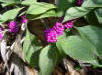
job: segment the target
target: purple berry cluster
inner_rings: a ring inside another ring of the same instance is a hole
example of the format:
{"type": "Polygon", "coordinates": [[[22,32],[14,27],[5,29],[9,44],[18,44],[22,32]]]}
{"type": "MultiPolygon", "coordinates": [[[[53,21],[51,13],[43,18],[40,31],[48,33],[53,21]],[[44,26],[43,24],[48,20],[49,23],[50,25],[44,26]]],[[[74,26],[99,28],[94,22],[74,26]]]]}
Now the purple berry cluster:
{"type": "Polygon", "coordinates": [[[83,0],[77,0],[77,5],[79,5],[80,6],[83,2],[83,0]]]}
{"type": "Polygon", "coordinates": [[[64,31],[64,26],[59,22],[57,22],[53,27],[53,28],[56,32],[58,36],[63,35],[64,31]]]}
{"type": "Polygon", "coordinates": [[[21,23],[23,24],[27,22],[29,20],[25,17],[27,16],[21,16],[21,23]]]}
{"type": "Polygon", "coordinates": [[[73,27],[73,22],[71,21],[67,22],[64,24],[64,25],[66,29],[69,29],[73,27]]]}
{"type": "Polygon", "coordinates": [[[8,26],[9,26],[9,32],[14,33],[12,34],[16,34],[18,32],[19,28],[16,22],[15,21],[11,21],[8,26]]]}
{"type": "MultiPolygon", "coordinates": [[[[9,29],[9,33],[10,31],[13,35],[14,34],[18,33],[19,29],[19,28],[16,22],[15,21],[11,21],[8,25],[9,29]]],[[[21,23],[23,24],[27,22],[26,16],[21,16],[21,23]]]]}
{"type": "Polygon", "coordinates": [[[73,27],[73,23],[74,22],[70,21],[68,22],[64,24],[63,24],[59,22],[58,22],[51,28],[44,31],[46,40],[48,43],[52,43],[57,42],[57,37],[63,35],[65,28],[68,29],[72,28],[73,27]]]}
{"type": "Polygon", "coordinates": [[[45,33],[45,37],[48,43],[49,42],[56,42],[57,40],[57,36],[58,36],[56,31],[53,29],[49,29],[44,31],[45,33]]]}

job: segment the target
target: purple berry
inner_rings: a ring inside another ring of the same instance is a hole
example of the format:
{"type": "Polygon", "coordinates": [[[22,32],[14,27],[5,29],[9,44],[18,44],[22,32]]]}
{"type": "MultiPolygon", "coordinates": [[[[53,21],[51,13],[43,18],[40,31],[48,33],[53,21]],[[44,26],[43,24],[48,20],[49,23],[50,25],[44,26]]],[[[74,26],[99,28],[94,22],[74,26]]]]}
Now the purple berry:
{"type": "Polygon", "coordinates": [[[83,2],[83,0],[77,0],[77,5],[79,5],[80,6],[83,2]]]}
{"type": "Polygon", "coordinates": [[[74,22],[70,21],[64,24],[64,25],[66,29],[69,29],[73,27],[73,23],[74,22]]]}
{"type": "Polygon", "coordinates": [[[57,34],[55,30],[51,29],[48,29],[44,31],[45,33],[45,37],[48,43],[53,43],[57,41],[57,34]]]}
{"type": "Polygon", "coordinates": [[[27,22],[29,20],[25,17],[27,16],[21,16],[21,23],[23,24],[27,22]]]}
{"type": "Polygon", "coordinates": [[[64,26],[59,22],[57,22],[53,27],[53,28],[57,33],[58,36],[63,35],[64,31],[64,26]]]}
{"type": "Polygon", "coordinates": [[[9,24],[9,32],[14,33],[12,34],[16,34],[18,32],[19,28],[16,23],[15,21],[11,21],[9,24]]]}

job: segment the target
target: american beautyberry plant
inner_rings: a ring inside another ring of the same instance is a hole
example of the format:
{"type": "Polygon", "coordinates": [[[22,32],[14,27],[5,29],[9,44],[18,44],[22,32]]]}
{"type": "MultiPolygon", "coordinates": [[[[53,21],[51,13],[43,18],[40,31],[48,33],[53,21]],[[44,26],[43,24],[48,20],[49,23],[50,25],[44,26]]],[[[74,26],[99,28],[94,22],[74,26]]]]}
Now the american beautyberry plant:
{"type": "MultiPolygon", "coordinates": [[[[68,56],[69,56],[78,62],[80,66],[80,61],[82,61],[81,64],[87,63],[91,65],[91,66],[102,67],[102,63],[100,63],[100,60],[102,60],[101,55],[102,57],[102,38],[101,40],[102,34],[102,1],[100,0],[60,0],[54,1],[58,3],[55,3],[51,4],[49,0],[48,3],[35,0],[11,0],[13,1],[7,0],[9,1],[4,0],[0,0],[2,8],[0,12],[0,25],[1,23],[0,32],[0,40],[5,39],[3,36],[2,32],[5,31],[9,33],[8,37],[9,36],[11,35],[16,37],[20,34],[24,38],[22,49],[25,56],[24,56],[26,61],[31,67],[40,69],[39,70],[39,75],[51,75],[56,66],[57,65],[64,59],[68,56]],[[25,25],[25,29],[21,30],[23,26],[21,25],[25,25]],[[3,25],[6,24],[8,25],[3,25]]],[[[16,38],[11,41],[10,47],[12,44],[12,42],[15,42],[16,38]]]]}

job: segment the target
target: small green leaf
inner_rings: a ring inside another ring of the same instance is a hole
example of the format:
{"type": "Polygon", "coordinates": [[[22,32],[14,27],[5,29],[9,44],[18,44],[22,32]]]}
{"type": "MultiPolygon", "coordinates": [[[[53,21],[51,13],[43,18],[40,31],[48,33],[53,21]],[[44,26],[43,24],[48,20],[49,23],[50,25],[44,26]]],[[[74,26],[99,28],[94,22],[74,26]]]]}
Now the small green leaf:
{"type": "Polygon", "coordinates": [[[22,0],[0,0],[0,2],[9,3],[18,3],[22,0]]]}
{"type": "Polygon", "coordinates": [[[42,2],[40,3],[35,3],[31,5],[27,11],[27,14],[36,15],[41,14],[49,10],[56,8],[53,4],[51,4],[42,2]]]}
{"type": "Polygon", "coordinates": [[[102,24],[102,8],[99,8],[95,10],[95,13],[99,23],[102,24]]]}
{"type": "Polygon", "coordinates": [[[84,16],[88,13],[89,13],[91,9],[82,7],[72,7],[68,9],[65,15],[64,21],[63,22],[74,19],[84,16]]]}
{"type": "Polygon", "coordinates": [[[27,18],[28,18],[32,20],[41,19],[41,18],[52,17],[56,17],[56,13],[55,10],[50,10],[42,14],[36,15],[29,15],[28,13],[27,18]]]}
{"type": "Polygon", "coordinates": [[[10,5],[20,4],[21,2],[21,0],[0,0],[0,2],[4,2],[1,4],[3,7],[10,5]]]}
{"type": "Polygon", "coordinates": [[[10,10],[6,12],[2,15],[1,14],[0,21],[1,22],[3,22],[1,23],[5,22],[9,20],[13,20],[17,15],[22,8],[17,8],[10,10]]]}
{"type": "Polygon", "coordinates": [[[58,1],[56,7],[57,5],[57,9],[56,12],[57,10],[57,15],[58,17],[62,17],[63,15],[64,13],[65,15],[66,10],[71,7],[74,6],[75,6],[75,1],[77,0],[55,0],[58,1]]]}
{"type": "Polygon", "coordinates": [[[39,62],[40,68],[40,75],[51,75],[51,74],[53,71],[56,65],[59,58],[59,54],[55,46],[49,45],[47,46],[41,51],[40,56],[39,62]]]}
{"type": "Polygon", "coordinates": [[[66,10],[70,7],[74,6],[75,2],[75,0],[59,0],[57,6],[59,11],[60,10],[65,11],[66,10]]]}
{"type": "Polygon", "coordinates": [[[38,1],[35,0],[24,0],[24,2],[23,0],[21,4],[26,5],[33,5],[31,4],[35,5],[33,4],[38,1]]]}
{"type": "Polygon", "coordinates": [[[85,0],[83,4],[82,3],[82,7],[92,7],[90,8],[102,7],[102,0],[85,0]]]}
{"type": "Polygon", "coordinates": [[[39,58],[40,51],[42,47],[38,41],[37,37],[32,34],[27,30],[26,34],[26,38],[25,38],[23,46],[23,50],[25,55],[25,57],[28,63],[33,67],[34,67],[38,66],[39,58]]]}
{"type": "Polygon", "coordinates": [[[4,7],[5,7],[9,5],[14,5],[14,3],[3,3],[1,4],[3,8],[4,7]]]}
{"type": "Polygon", "coordinates": [[[99,24],[97,17],[93,11],[92,11],[89,13],[84,17],[90,25],[95,25],[99,24]]]}
{"type": "Polygon", "coordinates": [[[67,49],[67,47],[64,47],[67,45],[66,40],[66,36],[64,32],[64,35],[58,37],[58,39],[56,43],[56,45],[59,51],[62,56],[65,56],[65,53],[63,49],[67,49]],[[64,45],[61,45],[62,44],[64,45]]]}

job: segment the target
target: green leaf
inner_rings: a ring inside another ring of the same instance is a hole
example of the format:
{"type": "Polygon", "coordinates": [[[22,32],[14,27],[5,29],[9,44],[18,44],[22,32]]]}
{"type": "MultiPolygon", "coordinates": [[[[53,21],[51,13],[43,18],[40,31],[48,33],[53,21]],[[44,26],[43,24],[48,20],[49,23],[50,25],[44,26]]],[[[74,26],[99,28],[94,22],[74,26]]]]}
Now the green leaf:
{"type": "Polygon", "coordinates": [[[38,40],[36,36],[32,34],[27,30],[26,34],[26,38],[25,38],[23,46],[23,50],[25,55],[25,58],[29,64],[33,67],[34,67],[38,66],[39,58],[40,50],[42,49],[42,45],[41,47],[39,42],[38,41],[38,40]]]}
{"type": "Polygon", "coordinates": [[[95,49],[94,52],[95,50],[98,54],[96,55],[101,56],[102,56],[102,37],[101,39],[102,35],[102,28],[97,27],[89,25],[90,26],[79,27],[77,28],[79,32],[83,39],[87,41],[88,43],[89,41],[91,45],[92,44],[95,48],[95,49]]]}
{"type": "Polygon", "coordinates": [[[95,25],[99,24],[98,20],[94,12],[92,11],[89,13],[84,17],[90,25],[95,25]]]}
{"type": "Polygon", "coordinates": [[[95,13],[97,17],[99,23],[102,24],[102,8],[99,8],[95,10],[95,13]]]}
{"type": "Polygon", "coordinates": [[[85,46],[85,45],[81,39],[77,36],[68,36],[70,37],[66,38],[63,37],[58,40],[57,44],[58,44],[60,45],[56,45],[61,49],[63,49],[63,51],[67,54],[68,54],[77,59],[82,60],[87,60],[87,61],[91,59],[93,59],[93,54],[92,56],[91,52],[87,46],[85,46]],[[63,38],[64,38],[64,39],[63,40],[63,38]],[[84,51],[84,52],[83,53],[83,51],[84,51]],[[85,53],[87,54],[84,54],[85,53]],[[79,54],[80,54],[80,55],[79,56],[79,54]],[[83,55],[83,56],[82,57],[82,55],[83,55]],[[86,58],[86,56],[87,56],[87,57],[86,58]]]}
{"type": "Polygon", "coordinates": [[[56,13],[55,10],[50,10],[42,14],[36,15],[29,15],[28,13],[27,18],[28,18],[32,20],[41,19],[41,18],[52,17],[56,17],[56,13]]]}
{"type": "Polygon", "coordinates": [[[46,3],[42,2],[38,3],[35,3],[29,7],[28,11],[27,9],[27,14],[36,15],[41,14],[49,10],[56,8],[53,4],[46,3]]]}
{"type": "Polygon", "coordinates": [[[18,3],[22,0],[0,0],[0,2],[9,3],[18,3]]]}
{"type": "Polygon", "coordinates": [[[6,12],[2,15],[1,14],[0,21],[1,22],[3,22],[1,23],[5,22],[9,20],[13,20],[17,15],[22,8],[17,8],[10,10],[6,12]]]}
{"type": "Polygon", "coordinates": [[[74,6],[75,0],[59,0],[57,6],[59,11],[60,10],[65,11],[66,10],[70,7],[74,6]]]}
{"type": "Polygon", "coordinates": [[[56,44],[57,48],[59,49],[62,54],[63,52],[75,59],[78,60],[80,60],[86,63],[91,63],[91,64],[99,66],[99,65],[95,56],[95,49],[94,51],[95,47],[93,45],[86,41],[77,36],[70,36],[66,37],[64,36],[60,36],[62,37],[58,38],[58,40],[56,44]]]}
{"type": "Polygon", "coordinates": [[[3,8],[4,7],[11,5],[14,5],[16,3],[3,3],[1,4],[3,8]]]}
{"type": "Polygon", "coordinates": [[[74,19],[84,16],[88,13],[89,13],[91,9],[82,7],[72,7],[68,9],[65,15],[64,21],[63,22],[74,19]]]}
{"type": "Polygon", "coordinates": [[[21,3],[21,0],[0,0],[0,2],[4,2],[1,4],[3,7],[10,5],[19,4],[21,3]]]}
{"type": "Polygon", "coordinates": [[[58,49],[58,50],[63,57],[65,56],[65,52],[63,51],[68,49],[66,48],[68,47],[64,47],[67,45],[66,38],[66,34],[64,33],[63,35],[58,37],[58,39],[56,43],[56,45],[58,49]],[[62,44],[64,45],[61,45],[62,44]],[[63,49],[64,49],[64,50],[63,50],[63,49]]]}
{"type": "Polygon", "coordinates": [[[57,5],[57,9],[56,12],[57,10],[57,15],[58,17],[62,17],[65,13],[67,9],[73,6],[75,6],[75,0],[56,0],[58,1],[56,7],[57,5]]]}
{"type": "Polygon", "coordinates": [[[102,7],[102,0],[85,0],[83,4],[82,3],[82,7],[92,7],[93,8],[98,7],[102,7]]]}
{"type": "Polygon", "coordinates": [[[53,71],[59,58],[59,54],[55,46],[50,45],[46,46],[42,51],[41,50],[39,62],[40,68],[40,75],[51,75],[51,74],[53,71]]]}
{"type": "Polygon", "coordinates": [[[85,63],[90,63],[94,65],[99,65],[94,55],[94,51],[91,51],[94,49],[90,44],[83,41],[80,37],[76,36],[70,36],[69,38],[68,36],[67,43],[68,41],[67,47],[68,45],[68,50],[67,48],[66,53],[72,57],[73,58],[77,60],[80,60],[84,62],[85,63]]]}
{"type": "Polygon", "coordinates": [[[29,5],[33,4],[33,6],[36,1],[37,3],[37,0],[24,0],[24,2],[23,0],[21,4],[25,5],[29,5]]]}

